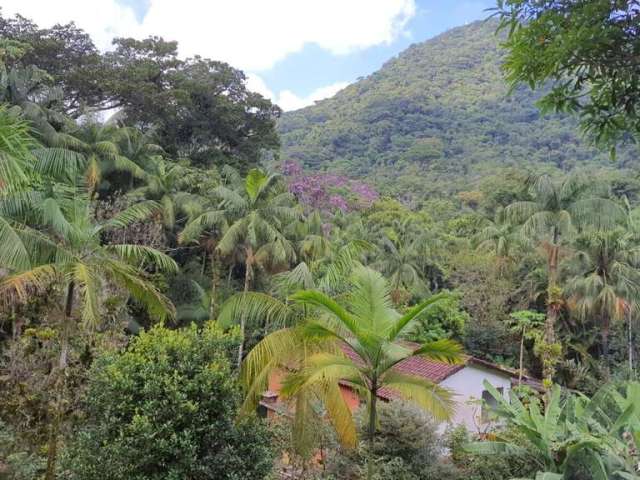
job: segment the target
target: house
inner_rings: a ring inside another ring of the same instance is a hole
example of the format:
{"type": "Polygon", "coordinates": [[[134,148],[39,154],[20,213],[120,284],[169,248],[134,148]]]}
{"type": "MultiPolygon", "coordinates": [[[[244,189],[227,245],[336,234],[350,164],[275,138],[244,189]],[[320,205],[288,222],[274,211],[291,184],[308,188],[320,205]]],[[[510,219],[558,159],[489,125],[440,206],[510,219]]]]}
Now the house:
{"type": "MultiPolygon", "coordinates": [[[[488,413],[495,401],[484,386],[485,379],[508,400],[511,388],[519,383],[517,371],[483,360],[470,356],[464,356],[463,362],[458,364],[449,364],[419,357],[410,357],[395,366],[400,372],[424,378],[449,389],[454,393],[455,411],[450,423],[456,425],[464,424],[470,432],[484,433],[490,425],[490,417],[488,413]]],[[[272,376],[269,385],[269,391],[265,393],[260,404],[265,416],[275,412],[282,414],[287,409],[277,399],[282,374],[272,376]]],[[[352,412],[360,406],[360,397],[346,385],[340,385],[343,395],[352,412]]],[[[380,389],[378,397],[384,401],[395,399],[396,395],[392,390],[380,389]]],[[[541,384],[531,377],[524,377],[523,382],[539,390],[541,384]]],[[[351,356],[355,354],[345,349],[345,354],[351,356]]],[[[441,425],[443,430],[447,425],[441,425]]]]}

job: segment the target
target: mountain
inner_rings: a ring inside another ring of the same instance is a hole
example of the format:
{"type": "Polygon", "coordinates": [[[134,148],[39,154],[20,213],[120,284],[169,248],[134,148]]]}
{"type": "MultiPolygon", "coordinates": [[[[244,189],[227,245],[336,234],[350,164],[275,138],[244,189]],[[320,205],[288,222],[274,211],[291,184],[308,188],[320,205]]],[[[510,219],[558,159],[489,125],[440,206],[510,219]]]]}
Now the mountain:
{"type": "MultiPolygon", "coordinates": [[[[427,41],[412,46],[384,64],[380,70],[338,92],[335,96],[303,109],[285,113],[280,120],[278,127],[282,143],[282,159],[296,161],[313,170],[333,170],[373,179],[385,193],[396,194],[406,190],[428,194],[444,190],[459,191],[467,188],[467,184],[500,167],[553,168],[568,171],[578,164],[591,166],[612,165],[607,153],[598,151],[582,139],[574,118],[557,114],[542,116],[535,105],[537,96],[524,86],[510,93],[500,66],[504,55],[499,45],[501,39],[495,34],[496,21],[481,21],[455,28],[427,41]]],[[[627,165],[637,154],[637,150],[621,148],[616,167],[627,165]]]]}

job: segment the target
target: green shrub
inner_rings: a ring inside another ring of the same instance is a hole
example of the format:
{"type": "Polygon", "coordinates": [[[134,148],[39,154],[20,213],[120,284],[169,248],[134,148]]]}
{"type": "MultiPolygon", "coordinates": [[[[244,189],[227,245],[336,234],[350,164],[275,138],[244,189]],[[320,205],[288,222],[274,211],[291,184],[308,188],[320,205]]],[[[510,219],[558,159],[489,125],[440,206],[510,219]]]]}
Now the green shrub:
{"type": "Polygon", "coordinates": [[[31,480],[40,476],[44,472],[45,462],[43,458],[32,452],[26,451],[16,437],[14,430],[0,419],[0,480],[31,480]]]}
{"type": "Polygon", "coordinates": [[[91,371],[86,402],[87,419],[66,454],[65,465],[69,478],[81,480],[163,480],[202,479],[233,480],[262,478],[271,470],[273,455],[267,428],[255,418],[236,423],[239,392],[229,360],[238,345],[238,335],[224,333],[212,322],[199,329],[194,326],[177,331],[158,326],[138,336],[124,352],[106,354],[96,360],[91,371]]]}
{"type": "MultiPolygon", "coordinates": [[[[446,461],[444,457],[443,443],[437,432],[437,426],[427,414],[409,404],[399,401],[393,401],[388,403],[380,403],[378,411],[379,423],[375,446],[376,466],[375,478],[381,480],[385,479],[402,480],[455,480],[459,478],[455,467],[446,461]]],[[[357,418],[360,437],[363,441],[359,449],[348,451],[337,449],[327,460],[327,478],[344,479],[362,479],[366,477],[366,469],[367,449],[365,439],[366,420],[365,409],[362,409],[357,418]]]]}
{"type": "Polygon", "coordinates": [[[535,472],[535,466],[523,459],[512,455],[501,455],[489,456],[470,453],[466,451],[465,447],[472,439],[470,434],[464,425],[460,425],[447,431],[445,437],[451,460],[460,472],[460,478],[467,480],[509,480],[513,478],[530,478],[527,474],[535,472]]]}

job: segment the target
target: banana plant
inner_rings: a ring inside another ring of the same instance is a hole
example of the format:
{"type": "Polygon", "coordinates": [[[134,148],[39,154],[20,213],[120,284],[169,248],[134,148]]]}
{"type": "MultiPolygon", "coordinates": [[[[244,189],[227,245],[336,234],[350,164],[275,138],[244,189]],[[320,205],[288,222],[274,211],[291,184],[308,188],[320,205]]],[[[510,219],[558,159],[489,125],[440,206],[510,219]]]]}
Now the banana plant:
{"type": "Polygon", "coordinates": [[[593,480],[606,480],[617,479],[634,480],[639,478],[638,447],[640,443],[640,383],[630,382],[620,389],[612,385],[603,386],[592,398],[576,393],[563,393],[558,385],[554,386],[545,407],[535,399],[525,405],[513,392],[508,401],[485,380],[485,388],[494,398],[497,404],[495,414],[505,422],[505,427],[495,433],[495,440],[472,442],[465,447],[471,453],[486,455],[510,455],[519,456],[537,464],[538,470],[534,480],[556,480],[568,478],[576,468],[581,467],[589,472],[593,480]],[[518,438],[525,441],[514,442],[508,432],[516,432],[518,438]]]}

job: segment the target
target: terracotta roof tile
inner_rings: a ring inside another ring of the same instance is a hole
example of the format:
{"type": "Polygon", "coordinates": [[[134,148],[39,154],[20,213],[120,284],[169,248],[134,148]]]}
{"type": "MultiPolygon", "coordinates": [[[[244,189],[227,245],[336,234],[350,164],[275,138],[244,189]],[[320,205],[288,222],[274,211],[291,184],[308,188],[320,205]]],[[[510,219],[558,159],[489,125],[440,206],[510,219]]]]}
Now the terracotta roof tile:
{"type": "MultiPolygon", "coordinates": [[[[397,364],[394,369],[402,373],[421,377],[435,383],[439,383],[458,371],[465,367],[468,357],[465,356],[463,362],[459,364],[451,364],[418,357],[410,357],[397,364]]],[[[379,396],[386,399],[390,399],[398,396],[392,390],[384,388],[379,389],[379,396]]],[[[356,362],[361,363],[360,359],[352,349],[344,345],[342,349],[347,356],[356,362]]],[[[403,342],[406,346],[418,348],[418,344],[412,344],[408,342],[403,342]]]]}

